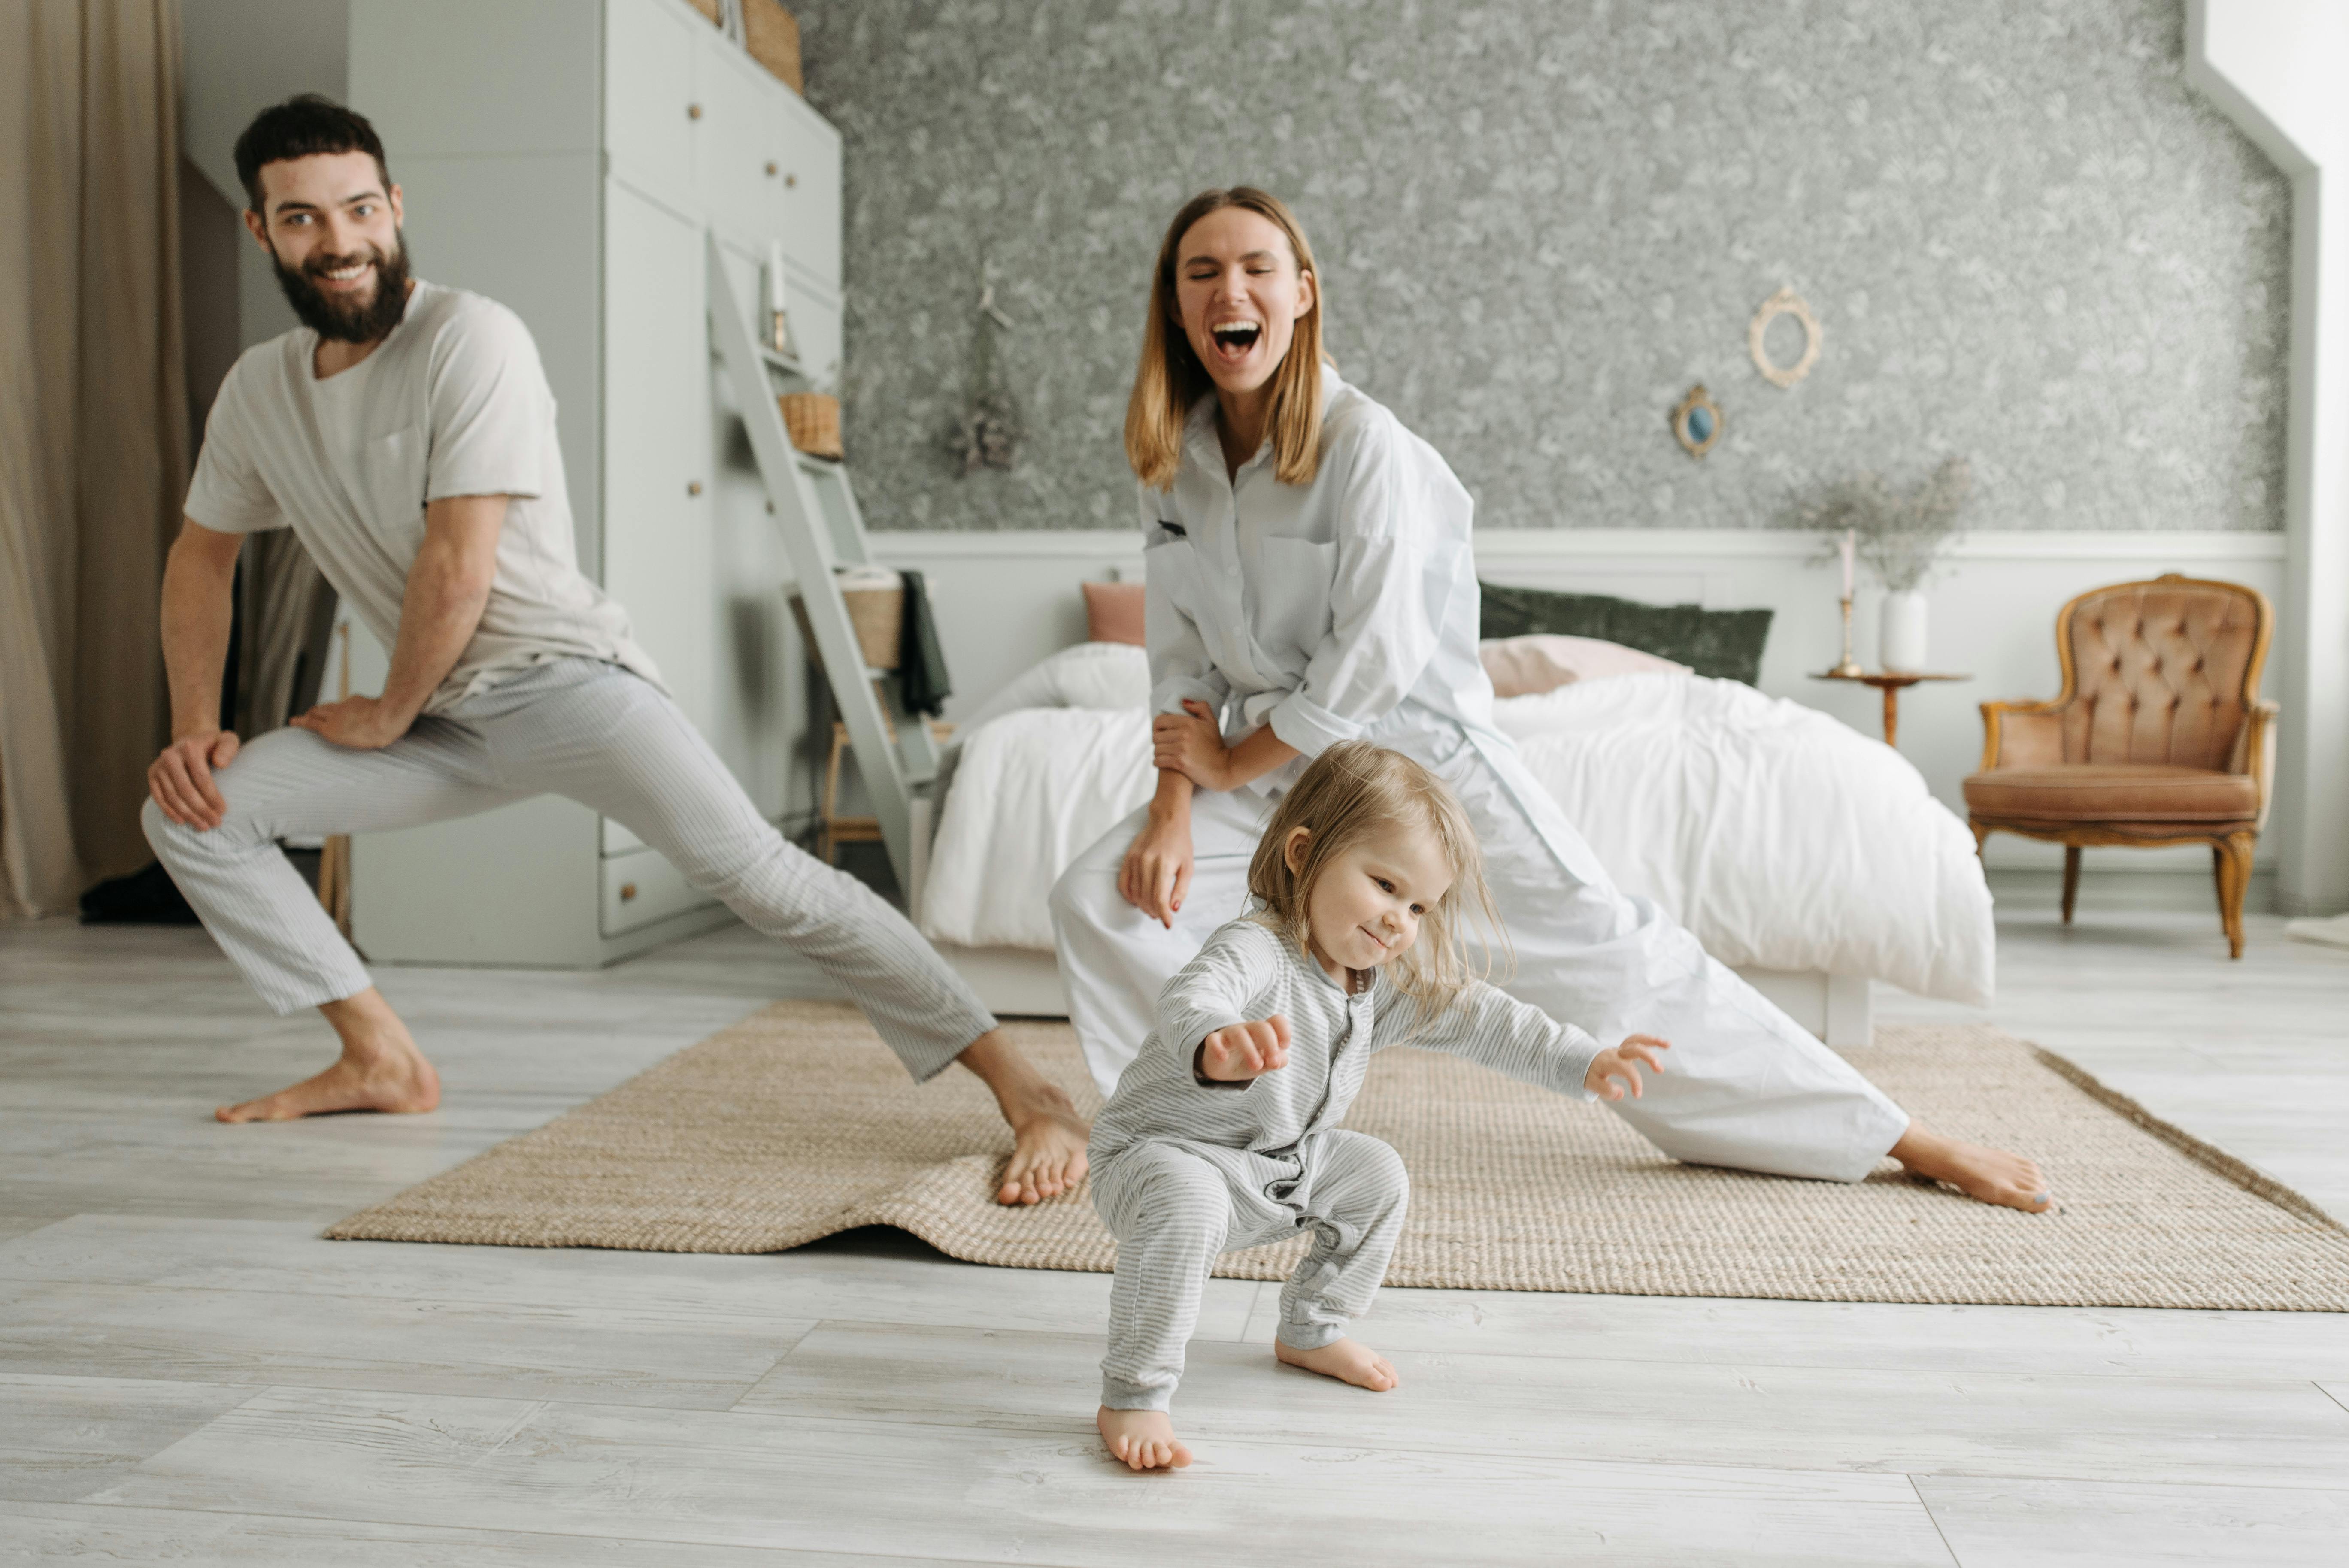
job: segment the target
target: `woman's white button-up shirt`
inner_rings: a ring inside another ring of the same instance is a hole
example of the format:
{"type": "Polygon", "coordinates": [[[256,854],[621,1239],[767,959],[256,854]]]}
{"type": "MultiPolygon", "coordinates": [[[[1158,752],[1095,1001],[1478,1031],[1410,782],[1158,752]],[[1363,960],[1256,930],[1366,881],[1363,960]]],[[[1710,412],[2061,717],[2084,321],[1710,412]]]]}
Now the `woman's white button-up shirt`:
{"type": "MultiPolygon", "coordinates": [[[[1394,739],[1429,727],[1491,735],[1491,687],[1477,655],[1477,595],[1470,539],[1473,501],[1438,453],[1325,364],[1322,454],[1316,478],[1300,487],[1278,481],[1269,440],[1227,480],[1212,395],[1195,407],[1186,424],[1183,459],[1171,490],[1140,490],[1145,544],[1146,640],[1154,681],[1153,711],[1176,713],[1189,697],[1216,712],[1229,743],[1266,724],[1306,758],[1345,738],[1394,739]]],[[[1266,775],[1254,788],[1277,792],[1294,778],[1301,761],[1266,775]]]]}

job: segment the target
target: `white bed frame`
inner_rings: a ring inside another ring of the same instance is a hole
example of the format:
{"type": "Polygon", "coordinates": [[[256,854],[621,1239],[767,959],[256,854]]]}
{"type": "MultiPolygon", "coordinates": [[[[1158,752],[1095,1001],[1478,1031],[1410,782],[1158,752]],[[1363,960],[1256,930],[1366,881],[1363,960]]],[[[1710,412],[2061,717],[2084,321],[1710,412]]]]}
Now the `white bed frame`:
{"type": "MultiPolygon", "coordinates": [[[[1794,1019],[1834,1048],[1865,1047],[1872,1038],[1871,984],[1867,976],[1742,968],[1735,971],[1794,1019]]],[[[936,948],[969,982],[990,1010],[1003,1016],[1066,1017],[1070,1008],[1053,954],[1011,947],[973,948],[940,942],[936,948]]],[[[916,802],[914,882],[909,906],[917,923],[930,848],[929,801],[916,802]]]]}

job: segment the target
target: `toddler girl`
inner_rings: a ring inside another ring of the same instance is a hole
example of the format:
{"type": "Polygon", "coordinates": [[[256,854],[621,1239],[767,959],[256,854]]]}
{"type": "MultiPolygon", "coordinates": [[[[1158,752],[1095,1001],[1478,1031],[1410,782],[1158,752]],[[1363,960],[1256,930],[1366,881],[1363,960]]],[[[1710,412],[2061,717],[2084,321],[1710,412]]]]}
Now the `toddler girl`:
{"type": "Polygon", "coordinates": [[[1663,1041],[1635,1034],[1613,1049],[1470,975],[1461,913],[1469,905],[1497,933],[1473,832],[1450,789],[1414,760],[1361,741],[1326,748],[1283,798],[1256,851],[1247,877],[1257,913],[1220,927],[1160,995],[1154,1027],[1095,1122],[1090,1148],[1094,1205],[1119,1243],[1098,1427],[1112,1453],[1136,1470],[1184,1467],[1193,1456],[1174,1437],[1168,1413],[1206,1281],[1218,1254],[1310,1230],[1314,1243],[1284,1288],[1275,1348],[1278,1359],[1379,1392],[1396,1386],[1392,1366],[1346,1334],[1350,1320],[1368,1309],[1402,1228],[1409,1182],[1392,1148],[1340,1125],[1361,1088],[1372,1052],[1396,1043],[1449,1051],[1559,1092],[1616,1099],[1642,1092],[1635,1060],[1656,1071],[1663,1041]]]}

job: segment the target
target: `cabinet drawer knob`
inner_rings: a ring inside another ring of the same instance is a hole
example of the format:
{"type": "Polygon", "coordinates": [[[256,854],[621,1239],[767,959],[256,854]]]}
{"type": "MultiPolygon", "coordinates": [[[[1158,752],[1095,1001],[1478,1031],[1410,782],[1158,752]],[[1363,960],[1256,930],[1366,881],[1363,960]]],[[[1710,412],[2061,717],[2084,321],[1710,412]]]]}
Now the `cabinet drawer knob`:
{"type": "Polygon", "coordinates": [[[688,104],[687,111],[688,119],[697,120],[702,118],[703,109],[701,105],[698,103],[688,104]]]}
{"type": "Polygon", "coordinates": [[[688,481],[688,496],[697,497],[702,493],[703,486],[699,480],[688,481]]]}
{"type": "Polygon", "coordinates": [[[765,173],[771,178],[779,172],[779,165],[771,160],[764,165],[765,173]]]}
{"type": "Polygon", "coordinates": [[[796,174],[790,174],[785,176],[785,183],[787,187],[795,187],[796,183],[796,174]]]}
{"type": "Polygon", "coordinates": [[[619,898],[623,903],[631,902],[636,898],[637,892],[636,884],[633,882],[628,882],[621,885],[619,892],[619,898]]]}

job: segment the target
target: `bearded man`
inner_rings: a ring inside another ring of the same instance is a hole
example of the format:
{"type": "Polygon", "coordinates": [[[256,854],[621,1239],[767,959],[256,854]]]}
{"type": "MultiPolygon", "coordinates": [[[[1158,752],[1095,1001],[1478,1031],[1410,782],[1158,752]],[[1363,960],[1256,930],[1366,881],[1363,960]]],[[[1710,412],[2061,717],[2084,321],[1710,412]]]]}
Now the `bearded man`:
{"type": "Polygon", "coordinates": [[[543,792],[561,793],[623,823],[752,926],[810,958],[849,992],[917,1080],[959,1061],[989,1083],[1017,1140],[998,1199],[1029,1203],[1070,1189],[1084,1173],[1086,1129],[1066,1099],[1012,1048],[970,988],[884,900],[782,840],[669,696],[619,606],[578,571],[552,397],[529,330],[494,301],[410,277],[400,230],[403,197],[367,119],[308,94],[263,111],[234,150],[251,234],[268,254],[302,326],[243,354],[218,393],[165,576],[160,620],[172,708],[172,739],[150,769],[147,836],[211,934],[260,995],[280,1014],[316,1006],[341,1040],[340,1058],[315,1078],[216,1114],[238,1122],[348,1110],[426,1111],[439,1103],[438,1074],[276,844],[289,835],[385,830],[476,813],[543,792]],[[393,654],[382,694],[318,706],[247,748],[220,723],[235,561],[244,534],[290,526],[353,613],[393,654]]]}

